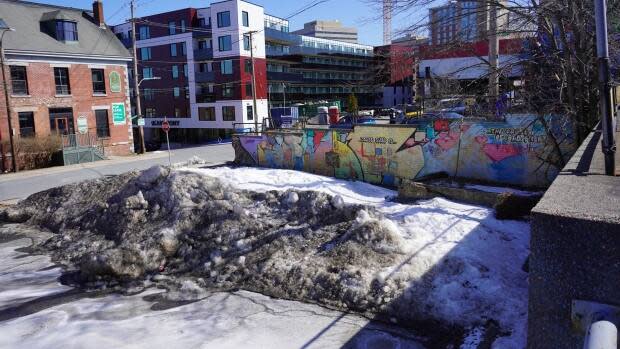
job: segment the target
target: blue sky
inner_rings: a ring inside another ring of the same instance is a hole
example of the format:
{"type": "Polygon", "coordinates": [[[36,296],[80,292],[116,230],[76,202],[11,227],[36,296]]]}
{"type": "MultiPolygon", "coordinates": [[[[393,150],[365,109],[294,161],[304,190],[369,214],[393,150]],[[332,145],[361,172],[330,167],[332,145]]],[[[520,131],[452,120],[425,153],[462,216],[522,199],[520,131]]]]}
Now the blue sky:
{"type": "MultiPolygon", "coordinates": [[[[291,30],[301,29],[304,23],[316,19],[339,19],[344,25],[357,27],[359,31],[359,40],[361,44],[378,45],[382,44],[382,22],[380,17],[381,13],[379,9],[370,5],[368,0],[329,0],[290,19],[291,30]]],[[[137,0],[137,16],[143,16],[188,7],[206,7],[213,1],[207,0],[137,0]]],[[[251,2],[263,6],[268,14],[281,17],[287,17],[314,1],[308,0],[251,0],[251,2]]],[[[129,9],[125,5],[129,0],[104,0],[104,11],[108,24],[117,24],[129,18],[129,9]]],[[[89,9],[92,5],[92,0],[30,0],[38,2],[89,9]]],[[[394,29],[402,28],[406,22],[406,16],[399,16],[394,19],[394,29]]]]}

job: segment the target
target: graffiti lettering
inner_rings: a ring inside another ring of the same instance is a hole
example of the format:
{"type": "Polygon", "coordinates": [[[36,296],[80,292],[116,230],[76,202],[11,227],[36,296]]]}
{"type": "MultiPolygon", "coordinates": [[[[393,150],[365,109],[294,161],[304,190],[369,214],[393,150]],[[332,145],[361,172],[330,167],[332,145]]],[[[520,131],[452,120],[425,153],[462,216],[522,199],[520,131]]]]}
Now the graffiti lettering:
{"type": "Polygon", "coordinates": [[[388,144],[393,145],[397,144],[392,138],[380,137],[360,137],[360,142],[363,143],[384,144],[388,144]]]}
{"type": "Polygon", "coordinates": [[[545,137],[541,135],[534,134],[531,129],[525,128],[490,128],[486,130],[488,136],[493,136],[497,142],[506,143],[520,143],[525,144],[540,143],[544,143],[545,137]]]}

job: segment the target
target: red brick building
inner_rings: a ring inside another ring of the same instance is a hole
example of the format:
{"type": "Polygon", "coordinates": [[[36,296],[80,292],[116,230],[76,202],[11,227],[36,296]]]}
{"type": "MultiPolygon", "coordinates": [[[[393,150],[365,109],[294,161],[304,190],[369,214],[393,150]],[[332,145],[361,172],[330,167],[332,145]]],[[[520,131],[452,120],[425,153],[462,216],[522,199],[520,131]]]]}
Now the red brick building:
{"type": "MultiPolygon", "coordinates": [[[[100,1],[93,2],[93,11],[11,0],[0,0],[0,17],[15,31],[6,32],[3,42],[5,53],[4,69],[7,78],[13,134],[17,140],[29,137],[46,137],[51,135],[86,134],[104,143],[106,155],[123,155],[133,152],[133,142],[130,109],[127,65],[131,60],[130,54],[103,21],[103,7],[100,1]]],[[[9,129],[5,99],[0,98],[0,141],[6,153],[9,136],[9,129]]]]}

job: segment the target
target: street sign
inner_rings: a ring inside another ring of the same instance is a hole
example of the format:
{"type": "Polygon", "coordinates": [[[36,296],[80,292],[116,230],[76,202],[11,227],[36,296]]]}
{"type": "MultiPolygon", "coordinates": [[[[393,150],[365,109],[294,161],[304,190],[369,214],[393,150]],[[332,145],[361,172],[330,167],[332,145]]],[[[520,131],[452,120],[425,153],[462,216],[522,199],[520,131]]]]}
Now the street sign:
{"type": "Polygon", "coordinates": [[[165,119],[162,123],[162,130],[167,133],[170,131],[170,125],[168,121],[166,120],[165,119]]]}
{"type": "Polygon", "coordinates": [[[81,134],[86,134],[88,131],[88,121],[86,116],[82,115],[77,118],[77,124],[78,132],[81,134]]]}
{"type": "Polygon", "coordinates": [[[121,78],[119,73],[115,71],[112,71],[109,76],[110,86],[110,88],[111,92],[116,93],[120,93],[121,91],[121,78]]]}
{"type": "Polygon", "coordinates": [[[124,103],[112,103],[112,111],[113,121],[114,125],[124,125],[126,124],[126,120],[125,105],[124,103]]]}
{"type": "Polygon", "coordinates": [[[145,119],[143,118],[138,118],[137,121],[137,125],[140,126],[145,126],[145,119]]]}

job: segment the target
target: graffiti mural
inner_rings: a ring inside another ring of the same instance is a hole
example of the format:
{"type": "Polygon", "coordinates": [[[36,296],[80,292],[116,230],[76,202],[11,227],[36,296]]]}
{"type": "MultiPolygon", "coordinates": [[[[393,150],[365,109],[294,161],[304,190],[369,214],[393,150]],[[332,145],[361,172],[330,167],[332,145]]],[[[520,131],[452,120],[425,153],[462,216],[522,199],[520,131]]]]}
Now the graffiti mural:
{"type": "Polygon", "coordinates": [[[235,137],[236,162],[243,165],[290,169],[390,186],[398,186],[403,179],[418,179],[437,174],[531,187],[543,187],[549,185],[564,164],[575,151],[576,145],[572,133],[572,125],[564,118],[557,116],[548,116],[542,119],[529,115],[513,115],[500,122],[457,120],[420,120],[419,124],[403,125],[359,125],[350,130],[321,128],[270,131],[260,136],[240,135],[235,137]]]}

